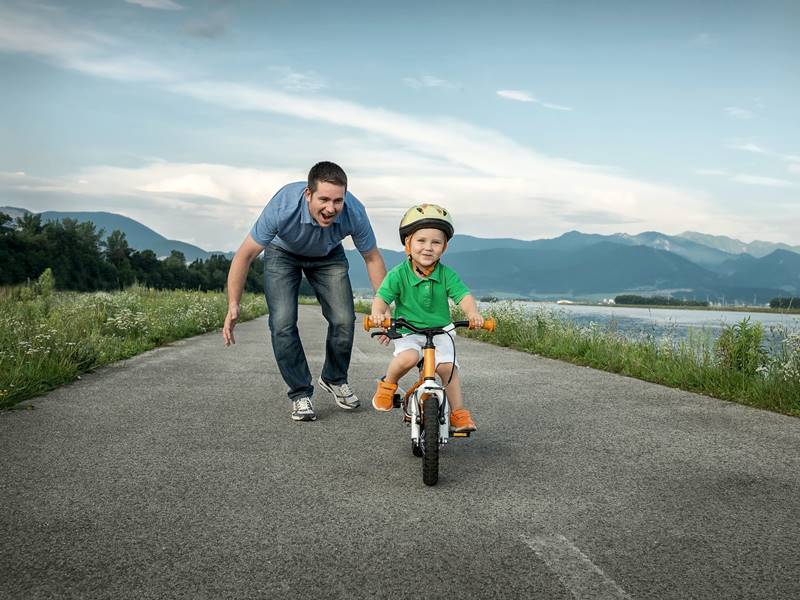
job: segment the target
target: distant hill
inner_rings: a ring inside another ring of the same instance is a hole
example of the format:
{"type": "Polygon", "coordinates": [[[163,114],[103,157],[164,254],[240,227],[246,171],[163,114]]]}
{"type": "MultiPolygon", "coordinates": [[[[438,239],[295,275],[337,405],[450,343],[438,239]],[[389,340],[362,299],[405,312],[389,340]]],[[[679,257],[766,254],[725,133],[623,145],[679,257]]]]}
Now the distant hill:
{"type": "Polygon", "coordinates": [[[43,221],[50,221],[63,220],[67,218],[83,222],[88,221],[93,222],[98,230],[103,229],[107,237],[113,230],[119,230],[125,233],[129,246],[137,250],[151,249],[159,257],[169,256],[172,250],[181,251],[189,262],[198,258],[205,259],[209,256],[208,252],[194,245],[175,240],[170,240],[137,221],[121,215],[105,212],[67,212],[47,211],[40,214],[43,221]]]}
{"type": "Polygon", "coordinates": [[[745,243],[730,237],[724,236],[717,236],[689,231],[685,231],[676,237],[684,238],[727,253],[736,255],[741,254],[748,254],[757,258],[763,257],[779,249],[793,252],[800,253],[800,246],[790,246],[786,244],[760,241],[757,240],[750,243],[745,243]]]}
{"type": "Polygon", "coordinates": [[[643,246],[668,251],[704,267],[714,267],[733,257],[731,254],[688,239],[667,235],[657,232],[645,232],[637,235],[619,234],[606,235],[594,234],[586,234],[576,231],[570,231],[556,238],[525,241],[510,238],[486,239],[460,235],[455,235],[448,248],[448,251],[457,252],[503,248],[555,250],[562,251],[573,251],[591,246],[600,242],[608,242],[628,246],[643,246]]]}
{"type": "MultiPolygon", "coordinates": [[[[611,293],[623,290],[651,291],[712,285],[717,279],[715,274],[672,253],[643,246],[628,246],[605,241],[572,250],[513,248],[495,248],[477,251],[446,253],[443,262],[457,270],[476,293],[490,293],[500,291],[518,295],[530,296],[556,294],[571,296],[590,293],[611,293]]],[[[369,286],[363,261],[353,250],[349,257],[354,287],[365,288],[369,286]]],[[[383,252],[388,267],[405,259],[404,254],[383,252]]]]}
{"type": "MultiPolygon", "coordinates": [[[[646,294],[669,294],[679,297],[716,300],[765,302],[780,295],[800,295],[800,253],[777,247],[759,258],[747,251],[761,251],[764,243],[744,244],[730,238],[687,232],[676,237],[656,232],[646,232],[636,235],[621,234],[603,235],[571,231],[552,239],[522,240],[511,238],[481,238],[458,234],[452,239],[443,261],[457,270],[476,295],[584,298],[598,295],[609,296],[627,292],[646,294]]],[[[168,239],[133,219],[107,212],[49,212],[41,213],[44,221],[68,218],[92,222],[107,235],[116,229],[124,232],[131,247],[139,250],[150,249],[163,258],[174,250],[182,251],[188,260],[205,259],[213,254],[193,245],[168,239]]],[[[363,261],[357,251],[347,251],[354,289],[369,290],[370,286],[363,261]]],[[[404,252],[381,250],[389,268],[406,259],[404,252]]],[[[18,217],[31,211],[4,206],[0,211],[18,217]]]]}
{"type": "Polygon", "coordinates": [[[8,215],[14,220],[27,214],[31,214],[31,211],[24,209],[8,206],[0,207],[0,212],[8,215]]]}
{"type": "Polygon", "coordinates": [[[778,248],[768,255],[758,259],[740,261],[732,272],[727,275],[723,282],[729,285],[734,284],[740,286],[746,284],[755,287],[768,287],[773,286],[793,295],[800,295],[800,254],[778,248]]]}

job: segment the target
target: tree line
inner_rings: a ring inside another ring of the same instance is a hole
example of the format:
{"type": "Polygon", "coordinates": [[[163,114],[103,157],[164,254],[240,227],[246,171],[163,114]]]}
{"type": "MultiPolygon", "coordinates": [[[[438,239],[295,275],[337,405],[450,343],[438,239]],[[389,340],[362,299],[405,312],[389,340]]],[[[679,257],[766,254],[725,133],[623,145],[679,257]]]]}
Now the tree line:
{"type": "MultiPolygon", "coordinates": [[[[205,260],[199,259],[187,264],[183,253],[174,250],[169,257],[159,259],[153,251],[132,249],[128,244],[125,233],[116,230],[106,237],[102,228],[99,232],[93,222],[79,222],[73,219],[43,222],[39,214],[29,214],[14,220],[7,214],[0,212],[0,285],[7,286],[20,284],[35,280],[48,268],[52,269],[56,289],[78,291],[120,290],[136,283],[150,288],[163,289],[189,289],[205,291],[224,291],[231,261],[222,255],[213,255],[205,260]]],[[[246,282],[245,291],[263,292],[263,262],[257,259],[251,265],[246,282]]]]}
{"type": "Polygon", "coordinates": [[[709,301],[701,301],[658,296],[647,297],[636,295],[626,294],[628,295],[617,295],[614,299],[615,304],[632,305],[648,305],[671,306],[683,306],[708,307],[709,301]]]}
{"type": "Polygon", "coordinates": [[[771,308],[792,309],[800,309],[800,297],[779,297],[771,300],[769,304],[771,308]]]}

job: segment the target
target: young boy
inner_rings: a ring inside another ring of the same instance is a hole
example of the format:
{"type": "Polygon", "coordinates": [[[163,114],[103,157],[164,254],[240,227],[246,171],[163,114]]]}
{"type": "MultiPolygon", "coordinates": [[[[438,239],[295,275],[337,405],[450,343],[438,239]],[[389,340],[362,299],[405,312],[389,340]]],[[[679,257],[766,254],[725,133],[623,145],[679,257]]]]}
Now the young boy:
{"type": "MultiPolygon", "coordinates": [[[[421,204],[408,210],[401,221],[399,231],[408,259],[388,272],[373,301],[371,318],[375,323],[391,317],[388,304],[395,302],[395,314],[420,328],[442,327],[451,323],[448,297],[462,308],[473,326],[478,328],[483,325],[483,317],[478,311],[476,301],[454,270],[441,264],[439,260],[454,232],[452,221],[448,211],[437,205],[421,204]]],[[[451,410],[450,425],[454,431],[474,431],[476,427],[469,412],[464,406],[453,343],[448,333],[434,336],[437,372],[446,388],[451,410]]],[[[395,341],[394,357],[388,366],[386,375],[379,381],[372,403],[375,409],[389,412],[393,407],[392,398],[403,375],[416,366],[421,357],[425,336],[401,331],[403,337],[395,341]]]]}

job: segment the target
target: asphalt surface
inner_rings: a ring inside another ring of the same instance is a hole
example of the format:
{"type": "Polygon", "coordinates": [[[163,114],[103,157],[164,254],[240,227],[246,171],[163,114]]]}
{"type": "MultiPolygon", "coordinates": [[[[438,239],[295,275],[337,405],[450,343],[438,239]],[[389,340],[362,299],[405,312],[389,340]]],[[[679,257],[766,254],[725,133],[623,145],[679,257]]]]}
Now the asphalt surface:
{"type": "MultiPolygon", "coordinates": [[[[627,598],[800,598],[800,420],[463,339],[457,345],[466,398],[480,430],[471,439],[451,441],[442,453],[439,485],[426,487],[399,414],[374,413],[368,400],[391,353],[358,330],[350,375],[363,407],[351,413],[338,408],[324,391],[316,392],[317,423],[293,423],[284,386],[272,357],[264,318],[237,326],[237,346],[225,349],[219,333],[196,337],[98,371],[29,403],[36,409],[0,413],[0,598],[543,598],[550,599],[627,598]]],[[[325,325],[317,307],[301,307],[301,332],[315,379],[323,360],[325,325]]]]}

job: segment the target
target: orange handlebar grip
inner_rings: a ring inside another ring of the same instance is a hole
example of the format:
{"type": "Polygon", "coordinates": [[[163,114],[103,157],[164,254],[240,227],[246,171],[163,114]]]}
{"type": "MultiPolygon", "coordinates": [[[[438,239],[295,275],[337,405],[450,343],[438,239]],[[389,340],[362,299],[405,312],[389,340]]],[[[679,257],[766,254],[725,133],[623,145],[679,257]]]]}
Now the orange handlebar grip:
{"type": "Polygon", "coordinates": [[[382,323],[376,323],[372,320],[370,315],[365,315],[363,321],[363,326],[365,331],[368,331],[372,328],[389,328],[391,325],[391,319],[389,318],[384,319],[382,323]]]}
{"type": "MultiPolygon", "coordinates": [[[[496,329],[496,320],[492,317],[487,317],[484,322],[481,328],[487,331],[492,332],[496,329]]],[[[469,329],[477,329],[471,325],[470,324],[469,329]]]]}

